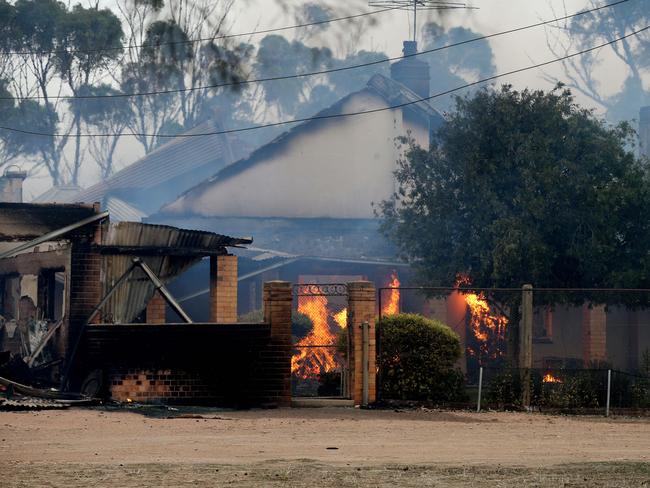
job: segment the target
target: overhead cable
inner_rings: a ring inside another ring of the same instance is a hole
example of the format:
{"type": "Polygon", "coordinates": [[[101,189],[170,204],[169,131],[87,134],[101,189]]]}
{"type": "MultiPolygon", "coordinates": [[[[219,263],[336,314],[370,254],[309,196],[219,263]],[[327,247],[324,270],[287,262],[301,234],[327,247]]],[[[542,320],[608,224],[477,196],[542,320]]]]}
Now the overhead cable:
{"type": "MultiPolygon", "coordinates": [[[[178,138],[200,137],[236,133],[318,120],[334,119],[364,115],[402,108],[437,98],[507,76],[547,66],[589,53],[612,45],[629,38],[650,30],[650,25],[615,39],[587,49],[544,62],[498,74],[429,96],[403,103],[390,106],[362,111],[334,114],[324,114],[315,116],[246,127],[241,128],[199,133],[167,134],[155,134],[131,132],[84,134],[71,134],[70,137],[86,138],[95,137],[111,137],[120,136],[143,137],[178,138]]],[[[1,129],[29,135],[49,137],[59,137],[64,134],[38,132],[3,126],[0,126],[1,129]]]]}
{"type": "MultiPolygon", "coordinates": [[[[500,32],[473,38],[435,48],[425,50],[415,53],[347,66],[302,73],[215,84],[204,85],[192,87],[162,90],[156,90],[140,92],[97,95],[69,95],[47,96],[48,100],[58,99],[69,100],[124,98],[147,96],[164,95],[225,87],[248,85],[249,84],[269,82],[323,75],[372,66],[429,54],[471,43],[538,27],[566,20],[623,4],[632,0],[618,0],[616,2],[556,18],[500,32]]],[[[45,99],[45,95],[36,95],[28,97],[24,97],[20,99],[45,99]]],[[[11,100],[13,97],[0,97],[0,100],[11,100]]]]}
{"type": "Polygon", "coordinates": [[[350,20],[383,13],[400,9],[394,8],[386,8],[364,13],[312,22],[276,28],[272,28],[241,33],[221,35],[210,37],[155,43],[137,44],[115,47],[110,47],[90,49],[64,50],[65,49],[53,50],[31,51],[10,51],[0,52],[0,55],[38,55],[61,54],[93,53],[104,52],[121,51],[127,49],[135,49],[173,45],[183,45],[204,42],[213,42],[217,40],[258,35],[297,29],[350,20]]]}

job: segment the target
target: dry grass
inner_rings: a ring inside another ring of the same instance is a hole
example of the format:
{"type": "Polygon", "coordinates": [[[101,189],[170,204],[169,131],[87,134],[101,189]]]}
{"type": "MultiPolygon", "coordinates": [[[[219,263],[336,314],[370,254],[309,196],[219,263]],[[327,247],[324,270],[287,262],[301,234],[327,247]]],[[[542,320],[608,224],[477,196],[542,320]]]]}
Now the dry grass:
{"type": "Polygon", "coordinates": [[[393,488],[397,487],[496,488],[516,487],[539,488],[610,488],[650,487],[650,463],[596,463],[576,465],[564,465],[546,468],[413,466],[399,465],[368,466],[356,468],[352,466],[336,466],[304,460],[291,462],[281,461],[239,466],[199,464],[149,464],[116,466],[83,464],[15,464],[3,466],[2,486],[7,487],[178,487],[183,486],[218,487],[231,485],[241,487],[293,487],[297,488],[362,487],[393,488]]]}

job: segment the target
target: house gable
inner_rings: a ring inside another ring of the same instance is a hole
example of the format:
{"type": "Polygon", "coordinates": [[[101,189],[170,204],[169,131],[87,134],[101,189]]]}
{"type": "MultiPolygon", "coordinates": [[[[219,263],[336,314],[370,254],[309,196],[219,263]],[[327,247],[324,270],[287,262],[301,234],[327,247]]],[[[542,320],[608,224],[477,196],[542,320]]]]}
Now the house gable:
{"type": "MultiPolygon", "coordinates": [[[[394,172],[401,149],[395,139],[410,132],[424,145],[428,144],[429,124],[426,118],[407,117],[407,108],[381,111],[359,117],[348,117],[314,120],[295,128],[253,154],[251,158],[231,165],[206,183],[191,190],[162,211],[166,214],[190,214],[203,216],[367,219],[374,217],[373,204],[390,197],[394,190],[394,172]]],[[[392,104],[380,93],[371,87],[347,97],[325,113],[345,113],[389,108],[392,104]]]]}

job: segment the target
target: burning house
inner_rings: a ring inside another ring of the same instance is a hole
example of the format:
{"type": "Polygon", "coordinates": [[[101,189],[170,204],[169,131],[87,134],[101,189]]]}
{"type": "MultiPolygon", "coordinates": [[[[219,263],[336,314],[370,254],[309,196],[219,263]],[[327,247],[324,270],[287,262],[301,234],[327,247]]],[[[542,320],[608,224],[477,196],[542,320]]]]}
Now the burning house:
{"type": "MultiPolygon", "coordinates": [[[[175,224],[183,222],[204,230],[222,229],[231,234],[253,233],[256,238],[256,248],[240,252],[242,275],[240,282],[241,312],[258,309],[260,304],[259,288],[262,280],[283,278],[293,282],[306,282],[305,277],[310,276],[322,283],[330,283],[333,276],[348,278],[363,276],[379,286],[387,285],[395,271],[404,277],[409,268],[396,260],[395,251],[385,237],[379,233],[373,205],[391,196],[395,189],[394,171],[403,149],[397,139],[407,136],[427,147],[434,133],[444,122],[442,115],[426,102],[417,102],[430,93],[429,66],[410,56],[392,65],[390,78],[374,75],[363,90],[351,94],[306,122],[300,124],[186,192],[148,220],[153,222],[175,224]],[[335,117],[341,114],[372,109],[383,109],[402,104],[407,105],[358,117],[335,117]]],[[[189,278],[184,285],[179,284],[178,294],[198,303],[207,299],[207,289],[196,287],[189,278]]],[[[406,42],[405,53],[410,54],[416,50],[415,43],[406,42]]]]}

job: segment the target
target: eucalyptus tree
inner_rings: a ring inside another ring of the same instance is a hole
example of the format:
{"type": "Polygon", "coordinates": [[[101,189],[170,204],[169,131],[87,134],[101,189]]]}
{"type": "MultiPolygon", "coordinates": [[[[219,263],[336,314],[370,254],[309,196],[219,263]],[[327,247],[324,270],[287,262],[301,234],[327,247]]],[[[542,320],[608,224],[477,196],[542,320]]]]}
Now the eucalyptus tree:
{"type": "MultiPolygon", "coordinates": [[[[569,58],[563,62],[563,72],[561,77],[545,74],[546,79],[553,82],[562,81],[575,91],[587,97],[604,109],[611,120],[629,120],[636,117],[640,106],[650,104],[650,90],[646,89],[648,81],[647,71],[650,67],[650,33],[645,31],[619,41],[603,49],[577,57],[569,58]],[[617,65],[615,72],[622,77],[620,87],[613,93],[603,87],[605,76],[612,73],[612,69],[604,70],[604,58],[610,66],[617,65]]],[[[650,3],[642,1],[632,1],[601,11],[588,13],[549,27],[547,31],[547,46],[558,57],[616,39],[647,26],[650,21],[650,3]]],[[[600,2],[589,0],[584,9],[591,9],[600,6],[600,2]]]]}

